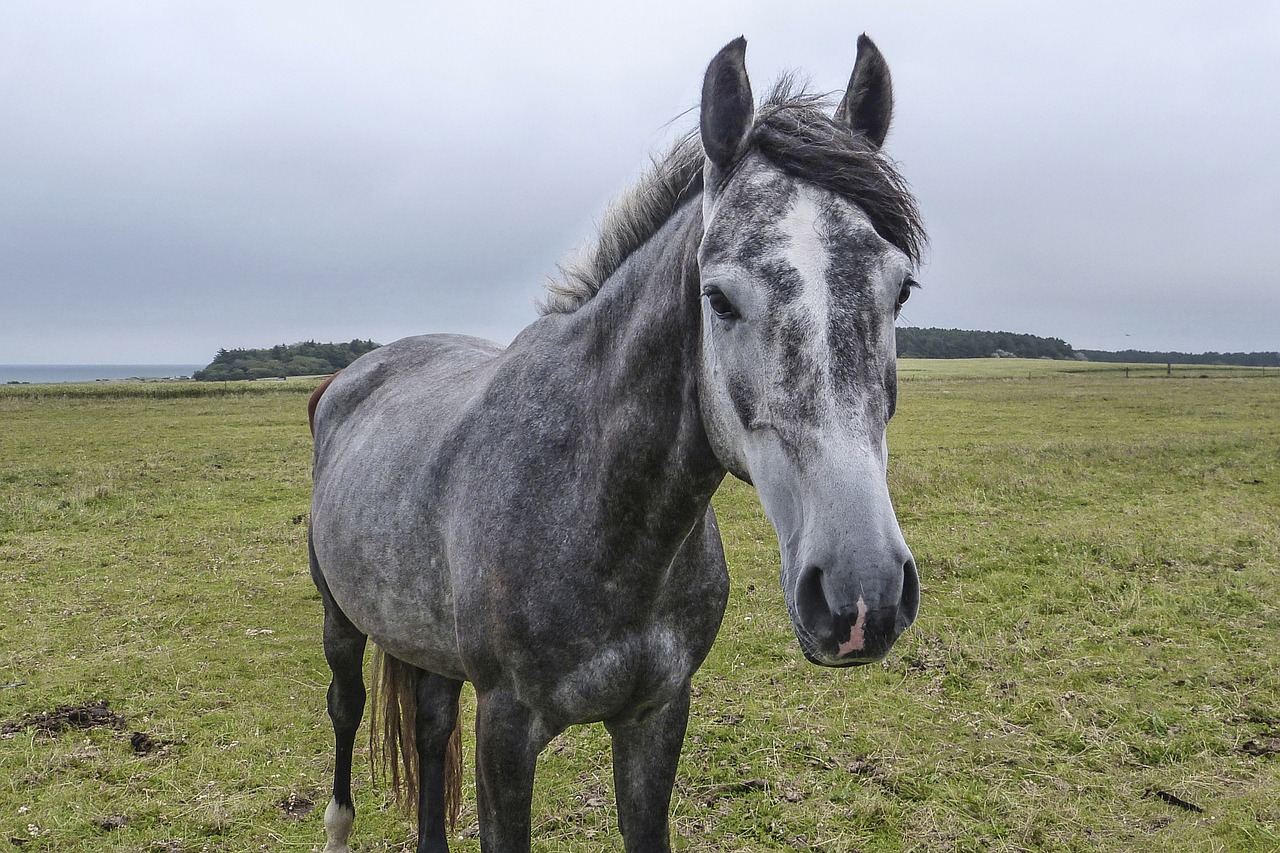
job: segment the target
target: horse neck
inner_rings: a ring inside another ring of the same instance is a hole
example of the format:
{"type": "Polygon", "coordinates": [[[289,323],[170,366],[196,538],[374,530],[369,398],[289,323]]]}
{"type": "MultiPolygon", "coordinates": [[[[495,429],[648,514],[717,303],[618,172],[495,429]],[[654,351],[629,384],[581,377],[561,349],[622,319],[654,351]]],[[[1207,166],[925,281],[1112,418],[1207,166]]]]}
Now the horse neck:
{"type": "Polygon", "coordinates": [[[591,404],[600,424],[599,462],[608,472],[606,488],[631,495],[648,491],[648,513],[669,514],[678,526],[699,517],[725,472],[712,452],[703,426],[697,392],[701,326],[697,253],[702,231],[700,199],[695,198],[679,209],[659,232],[624,262],[593,299],[569,317],[575,336],[587,340],[588,368],[592,370],[591,404]],[[667,500],[669,507],[655,506],[667,500]]]}

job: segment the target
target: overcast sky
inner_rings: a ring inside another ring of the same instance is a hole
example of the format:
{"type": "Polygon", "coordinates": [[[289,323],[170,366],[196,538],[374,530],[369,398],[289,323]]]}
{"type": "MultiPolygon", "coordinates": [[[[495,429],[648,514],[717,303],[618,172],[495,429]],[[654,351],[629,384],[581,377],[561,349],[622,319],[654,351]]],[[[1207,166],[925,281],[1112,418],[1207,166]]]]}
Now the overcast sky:
{"type": "Polygon", "coordinates": [[[506,342],[535,316],[534,301],[559,259],[590,238],[603,208],[676,133],[692,128],[704,67],[721,45],[743,33],[757,93],[787,68],[803,71],[820,91],[843,89],[863,30],[876,40],[894,73],[897,119],[886,146],[914,188],[932,237],[918,292],[902,315],[903,324],[1021,332],[1062,338],[1080,349],[1280,350],[1280,2],[838,2],[450,3],[219,2],[6,2],[0,5],[0,363],[206,363],[218,349],[368,337],[381,342],[428,331],[464,331],[506,342]]]}

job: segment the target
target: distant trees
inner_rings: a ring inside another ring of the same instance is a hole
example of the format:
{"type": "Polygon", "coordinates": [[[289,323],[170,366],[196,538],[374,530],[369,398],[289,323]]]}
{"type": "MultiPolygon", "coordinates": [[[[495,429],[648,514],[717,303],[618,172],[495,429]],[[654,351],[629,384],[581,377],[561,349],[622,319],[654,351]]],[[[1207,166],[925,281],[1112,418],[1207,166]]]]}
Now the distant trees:
{"type": "Polygon", "coordinates": [[[1080,350],[1079,352],[1092,361],[1169,364],[1224,365],[1267,367],[1280,367],[1280,352],[1235,352],[1231,353],[1207,352],[1192,354],[1176,352],[1152,352],[1132,350],[1114,351],[1080,350]]]}
{"type": "Polygon", "coordinates": [[[318,343],[311,341],[287,345],[282,344],[266,349],[220,349],[207,367],[194,373],[193,378],[198,381],[218,381],[248,379],[281,378],[288,376],[319,375],[332,373],[347,366],[360,356],[381,346],[373,341],[356,339],[346,343],[318,343]]]}
{"type": "Polygon", "coordinates": [[[1207,352],[1195,354],[1172,352],[1076,350],[1062,339],[1004,332],[990,332],[932,328],[898,327],[896,331],[898,356],[905,358],[971,358],[1004,357],[1070,359],[1104,362],[1135,363],[1221,365],[1280,367],[1280,352],[1241,352],[1229,353],[1207,352]]]}
{"type": "MultiPolygon", "coordinates": [[[[978,358],[1003,357],[1066,359],[1130,363],[1226,365],[1280,367],[1280,352],[1223,353],[1211,352],[1196,354],[1168,352],[1076,350],[1063,340],[1026,334],[931,328],[899,327],[896,331],[898,357],[907,358],[978,358]]],[[[330,374],[345,367],[362,355],[381,346],[373,341],[356,339],[346,343],[318,343],[310,341],[261,349],[220,349],[209,366],[192,374],[197,381],[216,381],[330,374]]]]}
{"type": "Polygon", "coordinates": [[[896,331],[898,357],[911,358],[969,358],[1002,357],[1072,359],[1079,357],[1070,345],[1061,339],[1006,332],[990,332],[932,328],[899,327],[896,331]]]}

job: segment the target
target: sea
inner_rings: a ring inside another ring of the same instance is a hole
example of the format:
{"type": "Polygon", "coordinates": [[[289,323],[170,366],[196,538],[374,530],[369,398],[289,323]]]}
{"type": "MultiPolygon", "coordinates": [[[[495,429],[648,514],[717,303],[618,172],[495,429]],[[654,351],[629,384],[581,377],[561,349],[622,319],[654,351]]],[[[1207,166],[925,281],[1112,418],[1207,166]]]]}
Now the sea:
{"type": "Polygon", "coordinates": [[[58,383],[70,383],[138,379],[190,378],[194,371],[202,369],[208,365],[202,364],[40,364],[33,365],[12,364],[0,364],[0,384],[27,383],[35,384],[58,383]]]}

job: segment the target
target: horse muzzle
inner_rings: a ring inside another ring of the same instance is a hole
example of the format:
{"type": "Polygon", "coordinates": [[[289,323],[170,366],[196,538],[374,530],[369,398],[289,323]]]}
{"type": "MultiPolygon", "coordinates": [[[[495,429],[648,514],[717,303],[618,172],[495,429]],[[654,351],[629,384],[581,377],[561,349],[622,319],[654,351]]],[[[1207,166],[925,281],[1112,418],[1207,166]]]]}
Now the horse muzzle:
{"type": "Polygon", "coordinates": [[[762,441],[749,456],[760,500],[780,542],[781,580],[788,610],[800,647],[809,660],[822,666],[841,667],[870,663],[883,659],[900,635],[915,621],[920,601],[920,587],[916,564],[897,523],[886,481],[887,452],[849,442],[809,452],[804,465],[793,462],[786,448],[762,441]]]}
{"type": "Polygon", "coordinates": [[[802,651],[811,662],[822,666],[843,667],[867,664],[883,659],[898,638],[915,620],[919,608],[920,592],[917,568],[908,552],[903,559],[894,561],[896,568],[893,574],[860,578],[856,572],[845,575],[837,569],[807,564],[801,571],[794,588],[794,600],[789,602],[793,624],[802,651]]]}

